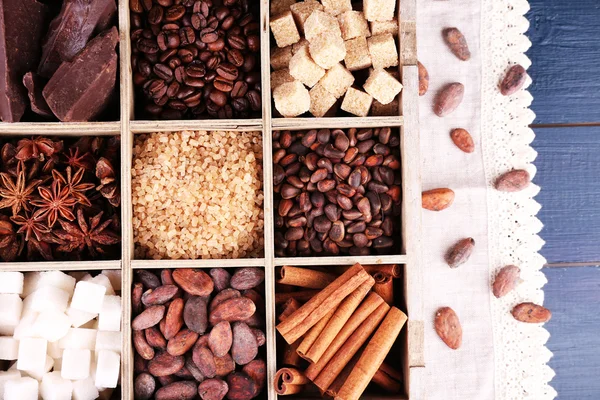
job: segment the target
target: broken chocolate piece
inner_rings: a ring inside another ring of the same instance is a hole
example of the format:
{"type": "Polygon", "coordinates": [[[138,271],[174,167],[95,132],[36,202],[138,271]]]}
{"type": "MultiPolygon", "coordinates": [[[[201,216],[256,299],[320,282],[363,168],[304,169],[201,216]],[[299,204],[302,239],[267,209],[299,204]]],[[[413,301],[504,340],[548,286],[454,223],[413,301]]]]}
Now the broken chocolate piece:
{"type": "Polygon", "coordinates": [[[72,61],[73,57],[83,49],[94,32],[102,31],[108,28],[117,10],[115,0],[65,0],[57,17],[53,19],[43,44],[43,52],[38,71],[39,75],[50,78],[63,61],[72,61]]]}
{"type": "Polygon", "coordinates": [[[19,122],[29,103],[26,90],[22,82],[24,74],[34,69],[39,60],[40,46],[39,44],[43,35],[44,27],[47,11],[47,7],[35,0],[0,0],[0,119],[5,122],[19,122]]]}
{"type": "Polygon", "coordinates": [[[45,84],[44,79],[38,75],[29,71],[23,78],[23,83],[27,90],[29,98],[32,111],[39,115],[46,117],[52,117],[54,116],[47,103],[43,96],[42,91],[45,84]]]}
{"type": "Polygon", "coordinates": [[[72,121],[90,121],[97,117],[106,107],[115,89],[117,66],[117,55],[115,49],[119,39],[117,29],[113,27],[94,38],[88,44],[71,62],[63,62],[46,86],[43,91],[43,95],[53,113],[63,122],[72,121]]]}

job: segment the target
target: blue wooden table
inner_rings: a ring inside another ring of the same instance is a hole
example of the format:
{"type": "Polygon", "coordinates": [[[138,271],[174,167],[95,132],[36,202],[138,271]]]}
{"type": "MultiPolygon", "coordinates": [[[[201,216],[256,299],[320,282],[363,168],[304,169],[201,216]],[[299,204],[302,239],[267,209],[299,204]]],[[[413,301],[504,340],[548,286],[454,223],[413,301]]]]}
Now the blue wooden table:
{"type": "Polygon", "coordinates": [[[530,0],[531,10],[528,16],[531,25],[528,35],[533,44],[528,54],[533,63],[529,72],[534,82],[530,89],[534,99],[532,106],[537,116],[534,126],[537,138],[533,144],[539,155],[536,162],[538,171],[534,181],[543,188],[536,199],[543,205],[539,217],[546,226],[540,235],[547,242],[541,252],[548,262],[545,273],[549,281],[545,288],[546,297],[545,305],[553,311],[553,319],[546,325],[551,334],[548,346],[555,354],[550,364],[557,374],[551,384],[557,391],[559,400],[600,400],[600,238],[600,0],[530,0]]]}

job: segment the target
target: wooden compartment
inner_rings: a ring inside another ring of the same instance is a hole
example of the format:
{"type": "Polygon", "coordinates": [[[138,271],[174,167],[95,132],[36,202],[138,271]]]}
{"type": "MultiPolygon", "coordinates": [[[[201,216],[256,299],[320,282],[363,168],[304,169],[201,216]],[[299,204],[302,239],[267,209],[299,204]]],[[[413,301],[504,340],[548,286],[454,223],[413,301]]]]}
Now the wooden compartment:
{"type": "Polygon", "coordinates": [[[121,135],[121,224],[122,240],[121,261],[2,263],[0,269],[18,271],[122,269],[123,329],[121,388],[121,399],[133,400],[133,354],[131,342],[131,291],[133,270],[153,268],[198,268],[252,266],[264,267],[266,272],[265,286],[267,353],[267,377],[266,392],[261,396],[272,400],[277,397],[272,385],[276,370],[275,293],[275,265],[312,265],[317,266],[346,265],[358,262],[365,264],[403,264],[404,272],[402,298],[398,300],[409,319],[400,337],[404,386],[407,396],[362,396],[371,399],[387,398],[406,399],[420,399],[423,395],[419,392],[424,365],[423,346],[422,276],[421,254],[421,205],[420,150],[418,122],[418,78],[416,52],[416,0],[403,0],[398,3],[400,75],[404,87],[401,93],[399,116],[385,117],[294,118],[272,118],[271,111],[269,28],[269,0],[260,0],[262,101],[262,119],[159,121],[134,120],[133,90],[131,63],[129,0],[118,0],[119,7],[120,55],[120,122],[64,123],[0,123],[0,136],[35,135],[64,136],[99,135],[121,135]],[[265,242],[264,258],[220,260],[134,260],[133,251],[131,193],[131,166],[134,134],[175,131],[180,130],[212,130],[263,131],[263,171],[265,242]],[[386,256],[281,258],[274,258],[273,230],[272,131],[286,129],[343,128],[349,127],[396,127],[400,129],[402,170],[402,248],[399,254],[386,256]]]}

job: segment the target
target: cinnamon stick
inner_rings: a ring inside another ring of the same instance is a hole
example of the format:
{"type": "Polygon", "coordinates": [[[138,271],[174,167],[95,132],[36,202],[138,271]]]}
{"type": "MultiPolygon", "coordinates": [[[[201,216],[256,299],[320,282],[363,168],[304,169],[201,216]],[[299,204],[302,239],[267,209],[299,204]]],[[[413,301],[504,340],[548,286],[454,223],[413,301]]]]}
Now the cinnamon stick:
{"type": "Polygon", "coordinates": [[[397,308],[392,307],[387,314],[385,318],[369,342],[365,350],[349,376],[335,398],[335,400],[358,400],[383,362],[399,334],[407,319],[406,315],[397,308]]]}
{"type": "Polygon", "coordinates": [[[314,289],[323,289],[337,278],[335,274],[304,268],[288,266],[282,266],[279,272],[279,278],[276,282],[283,284],[305,288],[314,289]]]}
{"type": "Polygon", "coordinates": [[[303,389],[304,385],[308,383],[309,381],[300,371],[294,368],[282,368],[277,371],[275,378],[275,391],[280,395],[286,395],[295,394],[299,392],[303,389]]]}
{"type": "Polygon", "coordinates": [[[346,323],[321,357],[318,362],[313,363],[306,369],[305,374],[310,380],[314,381],[320,373],[352,334],[380,305],[385,304],[383,300],[378,294],[371,292],[367,296],[363,302],[346,323]]]}
{"type": "Polygon", "coordinates": [[[325,392],[328,396],[332,397],[336,396],[355,366],[364,350],[364,345],[360,351],[355,354],[349,362],[343,369],[339,375],[338,375],[334,381],[325,392]]]}
{"type": "Polygon", "coordinates": [[[394,297],[393,280],[392,276],[381,272],[376,272],[373,276],[375,283],[373,290],[377,293],[391,306],[394,304],[394,297]]]}
{"type": "Polygon", "coordinates": [[[297,340],[296,342],[292,344],[284,343],[284,348],[282,360],[282,364],[285,366],[289,366],[300,367],[303,361],[299,354],[298,355],[297,349],[300,344],[301,340],[297,340]]]}
{"type": "Polygon", "coordinates": [[[276,305],[284,303],[290,299],[293,298],[302,303],[307,301],[315,296],[320,292],[317,290],[307,290],[303,291],[290,292],[276,293],[275,296],[275,301],[276,305]]]}
{"type": "Polygon", "coordinates": [[[370,277],[359,263],[352,267],[301,307],[288,318],[277,325],[277,329],[288,343],[293,343],[319,321],[328,313],[339,305],[348,295],[370,277]]]}
{"type": "Polygon", "coordinates": [[[402,382],[403,381],[403,377],[401,372],[392,367],[387,363],[383,362],[380,367],[379,370],[384,373],[388,375],[393,379],[397,381],[402,382]]]}
{"type": "MultiPolygon", "coordinates": [[[[394,278],[400,278],[402,271],[402,266],[395,264],[389,265],[363,265],[363,267],[368,273],[372,275],[379,272],[392,276],[394,278]]],[[[346,266],[345,266],[335,268],[340,273],[344,272],[350,267],[346,266]]]]}
{"type": "Polygon", "coordinates": [[[401,388],[401,384],[397,381],[392,378],[380,369],[378,369],[373,377],[371,382],[374,383],[385,390],[386,392],[393,393],[398,393],[401,388]]]}
{"type": "Polygon", "coordinates": [[[319,361],[322,356],[341,330],[370,290],[374,283],[374,278],[369,278],[343,301],[335,312],[326,326],[312,345],[307,353],[302,357],[314,364],[319,361]]]}
{"type": "Polygon", "coordinates": [[[308,360],[306,354],[316,340],[325,328],[329,322],[336,311],[336,309],[332,309],[331,311],[309,330],[304,336],[297,350],[298,354],[303,358],[308,360]]]}
{"type": "Polygon", "coordinates": [[[287,301],[286,301],[282,307],[282,310],[279,315],[278,318],[279,321],[283,321],[299,308],[300,308],[300,304],[295,298],[291,298],[287,301]]]}
{"type": "Polygon", "coordinates": [[[382,303],[373,314],[366,319],[361,325],[348,339],[340,349],[329,362],[313,382],[321,390],[326,391],[350,360],[358,351],[376,329],[387,314],[390,307],[386,303],[382,303]]]}

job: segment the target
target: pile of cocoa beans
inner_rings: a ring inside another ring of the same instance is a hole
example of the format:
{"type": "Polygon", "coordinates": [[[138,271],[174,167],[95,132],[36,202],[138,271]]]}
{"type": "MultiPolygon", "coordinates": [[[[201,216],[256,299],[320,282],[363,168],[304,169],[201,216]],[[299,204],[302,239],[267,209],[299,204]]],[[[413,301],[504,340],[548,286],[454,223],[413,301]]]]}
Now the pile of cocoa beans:
{"type": "Polygon", "coordinates": [[[266,364],[264,358],[259,358],[259,348],[265,344],[264,323],[264,270],[260,268],[246,268],[232,269],[214,268],[209,270],[193,269],[166,269],[158,271],[135,270],[132,293],[134,364],[135,377],[134,392],[136,400],[191,400],[199,397],[203,400],[248,400],[260,395],[266,381],[266,364]]]}

